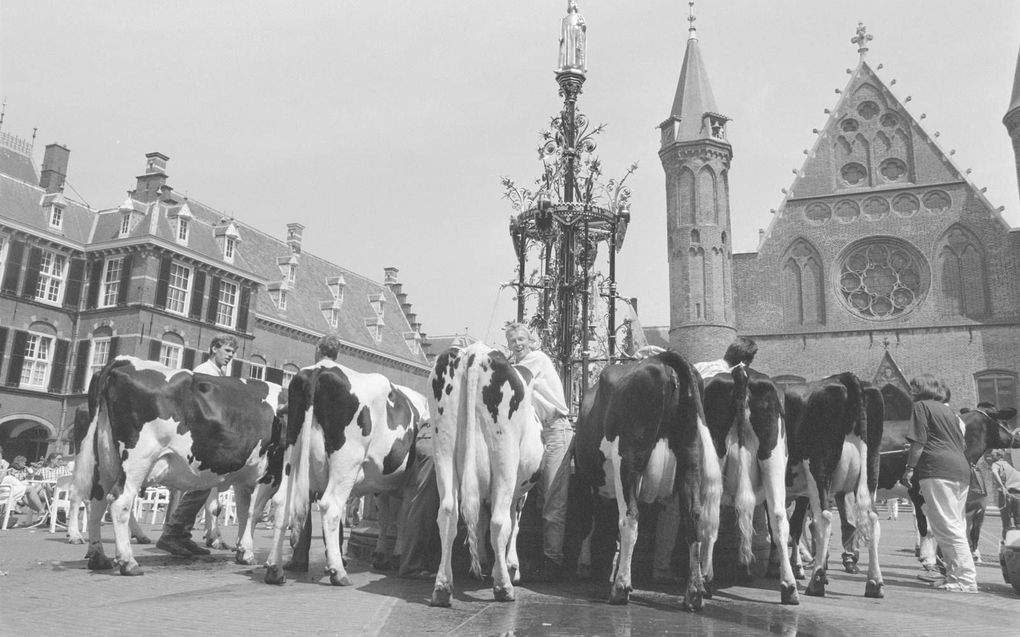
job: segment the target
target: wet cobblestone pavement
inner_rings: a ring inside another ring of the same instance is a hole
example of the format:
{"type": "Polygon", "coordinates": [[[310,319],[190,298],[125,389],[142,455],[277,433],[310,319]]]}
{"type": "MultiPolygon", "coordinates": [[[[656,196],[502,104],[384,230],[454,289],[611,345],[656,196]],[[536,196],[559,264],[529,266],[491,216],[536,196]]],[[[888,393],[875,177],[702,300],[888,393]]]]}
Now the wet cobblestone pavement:
{"type": "MultiPolygon", "coordinates": [[[[457,580],[452,609],[429,608],[432,581],[405,580],[373,571],[358,562],[351,563],[353,587],[333,588],[322,575],[322,552],[312,552],[312,571],[279,587],[262,584],[264,569],[233,564],[231,552],[217,551],[208,558],[175,559],[150,546],[134,546],[145,575],[134,579],[108,572],[90,573],[82,558],[85,546],[66,545],[63,535],[25,529],[0,531],[0,635],[40,634],[163,635],[423,635],[667,635],[1004,635],[1020,634],[1020,597],[1003,581],[995,556],[998,538],[997,518],[986,524],[981,547],[987,562],[978,566],[980,594],[972,595],[936,592],[915,578],[920,570],[912,552],[913,541],[908,512],[895,521],[882,520],[882,566],[885,582],[885,600],[864,598],[864,577],[831,569],[827,598],[805,597],[801,581],[801,606],[780,606],[777,581],[765,579],[720,590],[700,614],[683,612],[674,585],[636,589],[628,606],[607,605],[608,583],[583,582],[520,585],[514,603],[494,603],[490,587],[470,579],[457,580]]],[[[260,560],[267,554],[271,534],[260,526],[256,540],[260,560]]],[[[111,526],[104,525],[108,555],[113,553],[111,526]]],[[[148,526],[154,538],[159,529],[148,526]]]]}

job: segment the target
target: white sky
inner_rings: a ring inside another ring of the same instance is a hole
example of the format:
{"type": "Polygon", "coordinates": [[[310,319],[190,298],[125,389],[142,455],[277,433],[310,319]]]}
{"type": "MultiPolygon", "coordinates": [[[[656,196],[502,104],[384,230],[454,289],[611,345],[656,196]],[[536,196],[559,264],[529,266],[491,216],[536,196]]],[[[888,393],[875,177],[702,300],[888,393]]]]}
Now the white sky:
{"type": "MultiPolygon", "coordinates": [[[[434,335],[463,332],[500,341],[499,327],[515,313],[509,289],[496,305],[498,283],[512,279],[515,262],[506,224],[512,209],[502,197],[500,175],[527,184],[538,176],[537,134],[561,107],[553,74],[565,0],[482,2],[477,0],[244,2],[4,0],[0,6],[0,95],[8,101],[3,130],[27,138],[37,126],[36,165],[46,143],[57,141],[71,148],[68,182],[92,207],[118,206],[143,168],[146,151],[168,154],[171,187],[281,238],[287,222],[305,223],[304,249],[381,281],[384,266],[396,266],[425,331],[434,335]]],[[[735,250],[755,251],[758,228],[766,227],[815,136],[859,55],[849,40],[861,20],[874,35],[868,61],[885,66],[878,73],[900,99],[913,96],[907,108],[930,132],[941,131],[938,142],[981,188],[1013,227],[1020,224],[1016,172],[1011,145],[1001,120],[1008,105],[1020,41],[1020,1],[899,0],[728,2],[702,0],[696,4],[698,35],[718,107],[733,119],[728,130],[734,153],[730,178],[735,250]]],[[[633,220],[617,266],[621,294],[639,297],[644,325],[669,324],[664,179],[658,156],[658,124],[669,114],[687,37],[687,2],[579,0],[588,28],[589,72],[579,106],[594,123],[607,123],[598,148],[607,177],[621,175],[632,161],[641,162],[631,179],[633,220]]]]}

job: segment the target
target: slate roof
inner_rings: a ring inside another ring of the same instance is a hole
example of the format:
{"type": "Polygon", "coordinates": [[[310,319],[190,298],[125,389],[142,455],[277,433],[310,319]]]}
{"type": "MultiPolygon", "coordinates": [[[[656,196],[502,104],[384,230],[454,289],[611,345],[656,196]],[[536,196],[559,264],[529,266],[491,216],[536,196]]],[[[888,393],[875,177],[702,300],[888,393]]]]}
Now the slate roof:
{"type": "Polygon", "coordinates": [[[0,173],[10,176],[20,181],[32,184],[38,184],[39,180],[32,162],[31,158],[4,146],[0,143],[0,173]]]}
{"type": "Polygon", "coordinates": [[[675,137],[676,141],[690,141],[712,137],[710,130],[702,124],[705,113],[719,114],[704,64],[697,38],[692,36],[688,41],[670,117],[681,121],[675,137]]]}
{"type": "Polygon", "coordinates": [[[6,174],[0,174],[0,212],[4,217],[27,227],[42,236],[69,240],[84,246],[88,239],[95,212],[83,204],[60,196],[64,204],[61,229],[52,229],[49,224],[51,210],[49,205],[44,205],[44,200],[49,201],[54,195],[47,195],[45,190],[31,183],[26,183],[13,176],[6,174]]]}

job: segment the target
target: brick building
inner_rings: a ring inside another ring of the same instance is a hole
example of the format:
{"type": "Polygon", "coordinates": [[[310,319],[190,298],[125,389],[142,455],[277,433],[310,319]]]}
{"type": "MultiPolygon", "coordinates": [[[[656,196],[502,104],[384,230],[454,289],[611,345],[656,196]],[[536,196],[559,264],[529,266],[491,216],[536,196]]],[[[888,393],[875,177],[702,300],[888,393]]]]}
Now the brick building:
{"type": "Polygon", "coordinates": [[[302,250],[302,224],[287,224],[285,239],[279,239],[187,197],[178,196],[167,183],[167,155],[150,152],[132,191],[119,207],[95,210],[63,194],[69,159],[68,149],[55,143],[47,146],[38,179],[31,157],[32,145],[7,133],[0,133],[0,440],[6,460],[20,453],[32,460],[48,452],[69,450],[76,411],[86,403],[85,392],[91,373],[118,354],[128,354],[187,369],[203,361],[212,338],[219,333],[233,334],[240,342],[231,374],[286,384],[298,369],[313,362],[314,344],[323,333],[336,332],[343,342],[341,362],[360,371],[385,373],[392,381],[423,390],[429,372],[421,327],[393,268],[386,268],[381,283],[302,250]]]}
{"type": "MultiPolygon", "coordinates": [[[[720,357],[733,334],[752,336],[760,344],[755,368],[789,383],[849,370],[883,388],[891,420],[910,418],[907,379],[927,371],[946,380],[956,407],[972,406],[981,399],[1015,407],[1020,365],[1020,231],[1010,228],[1000,214],[897,98],[867,60],[869,35],[859,26],[857,37],[859,60],[808,155],[761,236],[757,252],[732,254],[729,242],[728,170],[732,149],[726,135],[727,117],[716,107],[693,27],[670,117],[663,123],[660,155],[666,176],[671,308],[669,344],[699,361],[720,357]]],[[[1016,151],[1020,179],[1020,66],[1004,122],[1016,151]]],[[[650,342],[662,339],[661,327],[647,330],[650,342]]]]}

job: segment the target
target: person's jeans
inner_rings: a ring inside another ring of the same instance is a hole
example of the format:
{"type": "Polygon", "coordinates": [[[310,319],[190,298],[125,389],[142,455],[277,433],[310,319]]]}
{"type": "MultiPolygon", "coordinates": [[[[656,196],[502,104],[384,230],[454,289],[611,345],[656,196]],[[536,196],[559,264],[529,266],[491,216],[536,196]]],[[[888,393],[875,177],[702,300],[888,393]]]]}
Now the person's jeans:
{"type": "Polygon", "coordinates": [[[399,518],[397,545],[394,552],[400,556],[398,576],[407,576],[417,574],[423,571],[435,571],[441,556],[438,527],[436,522],[439,506],[439,496],[433,458],[429,456],[418,455],[413,465],[403,495],[403,503],[399,518]]]}
{"type": "Polygon", "coordinates": [[[563,545],[566,522],[567,500],[571,456],[570,452],[574,434],[572,426],[566,417],[559,417],[543,427],[542,437],[544,450],[541,466],[541,480],[537,486],[542,504],[543,534],[543,554],[558,565],[563,563],[563,545]]]}
{"type": "Polygon", "coordinates": [[[921,492],[925,501],[923,509],[929,525],[942,552],[946,567],[946,582],[959,584],[968,588],[976,587],[976,572],[967,537],[965,507],[969,488],[969,484],[938,478],[924,478],[919,481],[921,492]]]}
{"type": "Polygon", "coordinates": [[[197,515],[207,500],[211,489],[188,491],[181,497],[179,504],[174,508],[163,530],[162,537],[174,537],[182,539],[190,539],[197,515]]]}

